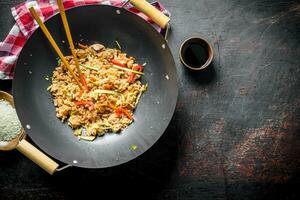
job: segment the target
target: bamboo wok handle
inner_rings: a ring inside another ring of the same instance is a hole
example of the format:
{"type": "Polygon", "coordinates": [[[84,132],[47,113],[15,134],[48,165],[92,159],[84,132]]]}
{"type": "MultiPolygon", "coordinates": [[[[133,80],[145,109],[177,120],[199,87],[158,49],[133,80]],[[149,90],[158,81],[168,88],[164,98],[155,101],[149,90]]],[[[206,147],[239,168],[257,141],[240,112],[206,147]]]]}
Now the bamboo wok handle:
{"type": "Polygon", "coordinates": [[[18,150],[24,155],[34,162],[50,174],[52,175],[55,172],[59,165],[54,161],[46,155],[39,150],[24,139],[20,141],[16,148],[18,150]]]}
{"type": "Polygon", "coordinates": [[[165,15],[145,0],[130,0],[129,2],[136,8],[145,14],[149,17],[157,24],[162,28],[165,28],[170,20],[170,18],[165,15]]]}

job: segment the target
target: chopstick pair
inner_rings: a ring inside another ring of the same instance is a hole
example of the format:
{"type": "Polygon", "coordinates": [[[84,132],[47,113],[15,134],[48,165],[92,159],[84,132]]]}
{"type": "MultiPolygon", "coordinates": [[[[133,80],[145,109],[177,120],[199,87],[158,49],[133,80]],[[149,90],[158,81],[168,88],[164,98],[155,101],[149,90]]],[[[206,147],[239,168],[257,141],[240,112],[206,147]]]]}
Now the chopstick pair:
{"type": "Polygon", "coordinates": [[[34,7],[29,8],[29,10],[32,16],[36,21],[39,25],[41,29],[52,46],[60,58],[61,60],[70,72],[73,78],[74,78],[81,89],[84,87],[84,89],[87,89],[86,82],[84,77],[79,67],[79,63],[77,57],[73,41],[68,23],[63,5],[62,0],[57,0],[57,2],[62,20],[63,24],[66,34],[70,48],[72,53],[73,59],[75,61],[75,65],[79,75],[79,80],[78,78],[70,66],[70,65],[59,48],[57,44],[54,40],[47,28],[42,21],[36,12],[34,8],[34,7]]]}

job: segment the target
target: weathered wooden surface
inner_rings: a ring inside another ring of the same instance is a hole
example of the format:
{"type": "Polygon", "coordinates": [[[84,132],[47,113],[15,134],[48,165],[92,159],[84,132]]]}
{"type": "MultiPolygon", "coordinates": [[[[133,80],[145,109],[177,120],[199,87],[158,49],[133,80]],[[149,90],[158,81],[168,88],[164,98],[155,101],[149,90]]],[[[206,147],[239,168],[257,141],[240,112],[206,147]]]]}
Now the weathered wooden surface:
{"type": "MultiPolygon", "coordinates": [[[[300,115],[300,0],[277,1],[273,0],[256,0],[252,1],[242,0],[161,0],[172,14],[172,29],[169,41],[176,63],[180,92],[177,108],[168,130],[154,147],[137,159],[122,166],[101,170],[90,170],[74,168],[50,176],[17,152],[0,153],[0,199],[71,199],[82,197],[86,198],[96,194],[100,199],[104,195],[144,199],[263,199],[299,199],[300,139],[299,133],[300,115]],[[203,36],[213,44],[215,55],[213,68],[203,73],[190,72],[181,65],[178,56],[179,44],[186,38],[195,34],[203,36]]],[[[9,13],[9,8],[18,1],[0,1],[0,38],[4,38],[13,22],[9,13]]],[[[10,82],[6,83],[2,82],[0,88],[10,90],[10,82]]]]}

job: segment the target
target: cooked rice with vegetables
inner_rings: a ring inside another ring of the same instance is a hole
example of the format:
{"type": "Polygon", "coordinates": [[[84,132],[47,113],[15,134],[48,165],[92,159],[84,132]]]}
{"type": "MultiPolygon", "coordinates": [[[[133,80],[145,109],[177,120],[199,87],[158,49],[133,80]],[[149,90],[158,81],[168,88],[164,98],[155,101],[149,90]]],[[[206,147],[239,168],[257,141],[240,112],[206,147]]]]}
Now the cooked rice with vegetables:
{"type": "MultiPolygon", "coordinates": [[[[143,73],[143,67],[135,62],[134,57],[129,57],[124,53],[117,49],[106,48],[100,44],[96,44],[89,46],[79,44],[80,48],[76,50],[84,84],[83,90],[80,88],[67,69],[62,62],[58,62],[58,65],[53,73],[52,80],[52,84],[47,88],[52,93],[57,117],[63,121],[67,120],[69,125],[75,130],[74,135],[82,139],[89,140],[93,140],[98,135],[102,135],[108,132],[119,132],[133,122],[133,112],[136,107],[141,96],[147,88],[147,84],[143,85],[139,80],[143,73]]],[[[72,69],[76,72],[75,63],[72,56],[65,56],[69,62],[72,69]]]]}

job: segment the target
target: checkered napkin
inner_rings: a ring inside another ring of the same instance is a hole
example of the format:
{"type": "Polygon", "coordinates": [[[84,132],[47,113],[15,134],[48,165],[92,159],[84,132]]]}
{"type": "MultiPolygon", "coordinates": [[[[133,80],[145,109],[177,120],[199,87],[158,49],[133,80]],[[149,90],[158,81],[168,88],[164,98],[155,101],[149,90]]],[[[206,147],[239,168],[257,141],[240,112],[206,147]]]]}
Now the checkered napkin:
{"type": "MultiPolygon", "coordinates": [[[[27,40],[31,35],[38,27],[38,25],[32,17],[29,11],[30,6],[31,8],[33,5],[43,22],[45,21],[58,12],[58,8],[55,0],[40,0],[36,1],[30,0],[16,6],[11,9],[13,16],[16,22],[15,24],[3,42],[0,42],[0,79],[13,79],[13,74],[17,59],[21,51],[27,40]]],[[[123,5],[127,0],[64,0],[63,2],[65,9],[69,9],[75,7],[86,5],[93,5],[102,4],[111,5],[119,7],[123,5]]],[[[155,27],[157,31],[161,32],[162,30],[147,17],[129,4],[128,3],[125,7],[132,12],[138,15],[146,20],[155,27]]],[[[166,10],[162,4],[158,2],[151,3],[154,6],[165,14],[170,16],[170,13],[166,10]]]]}

